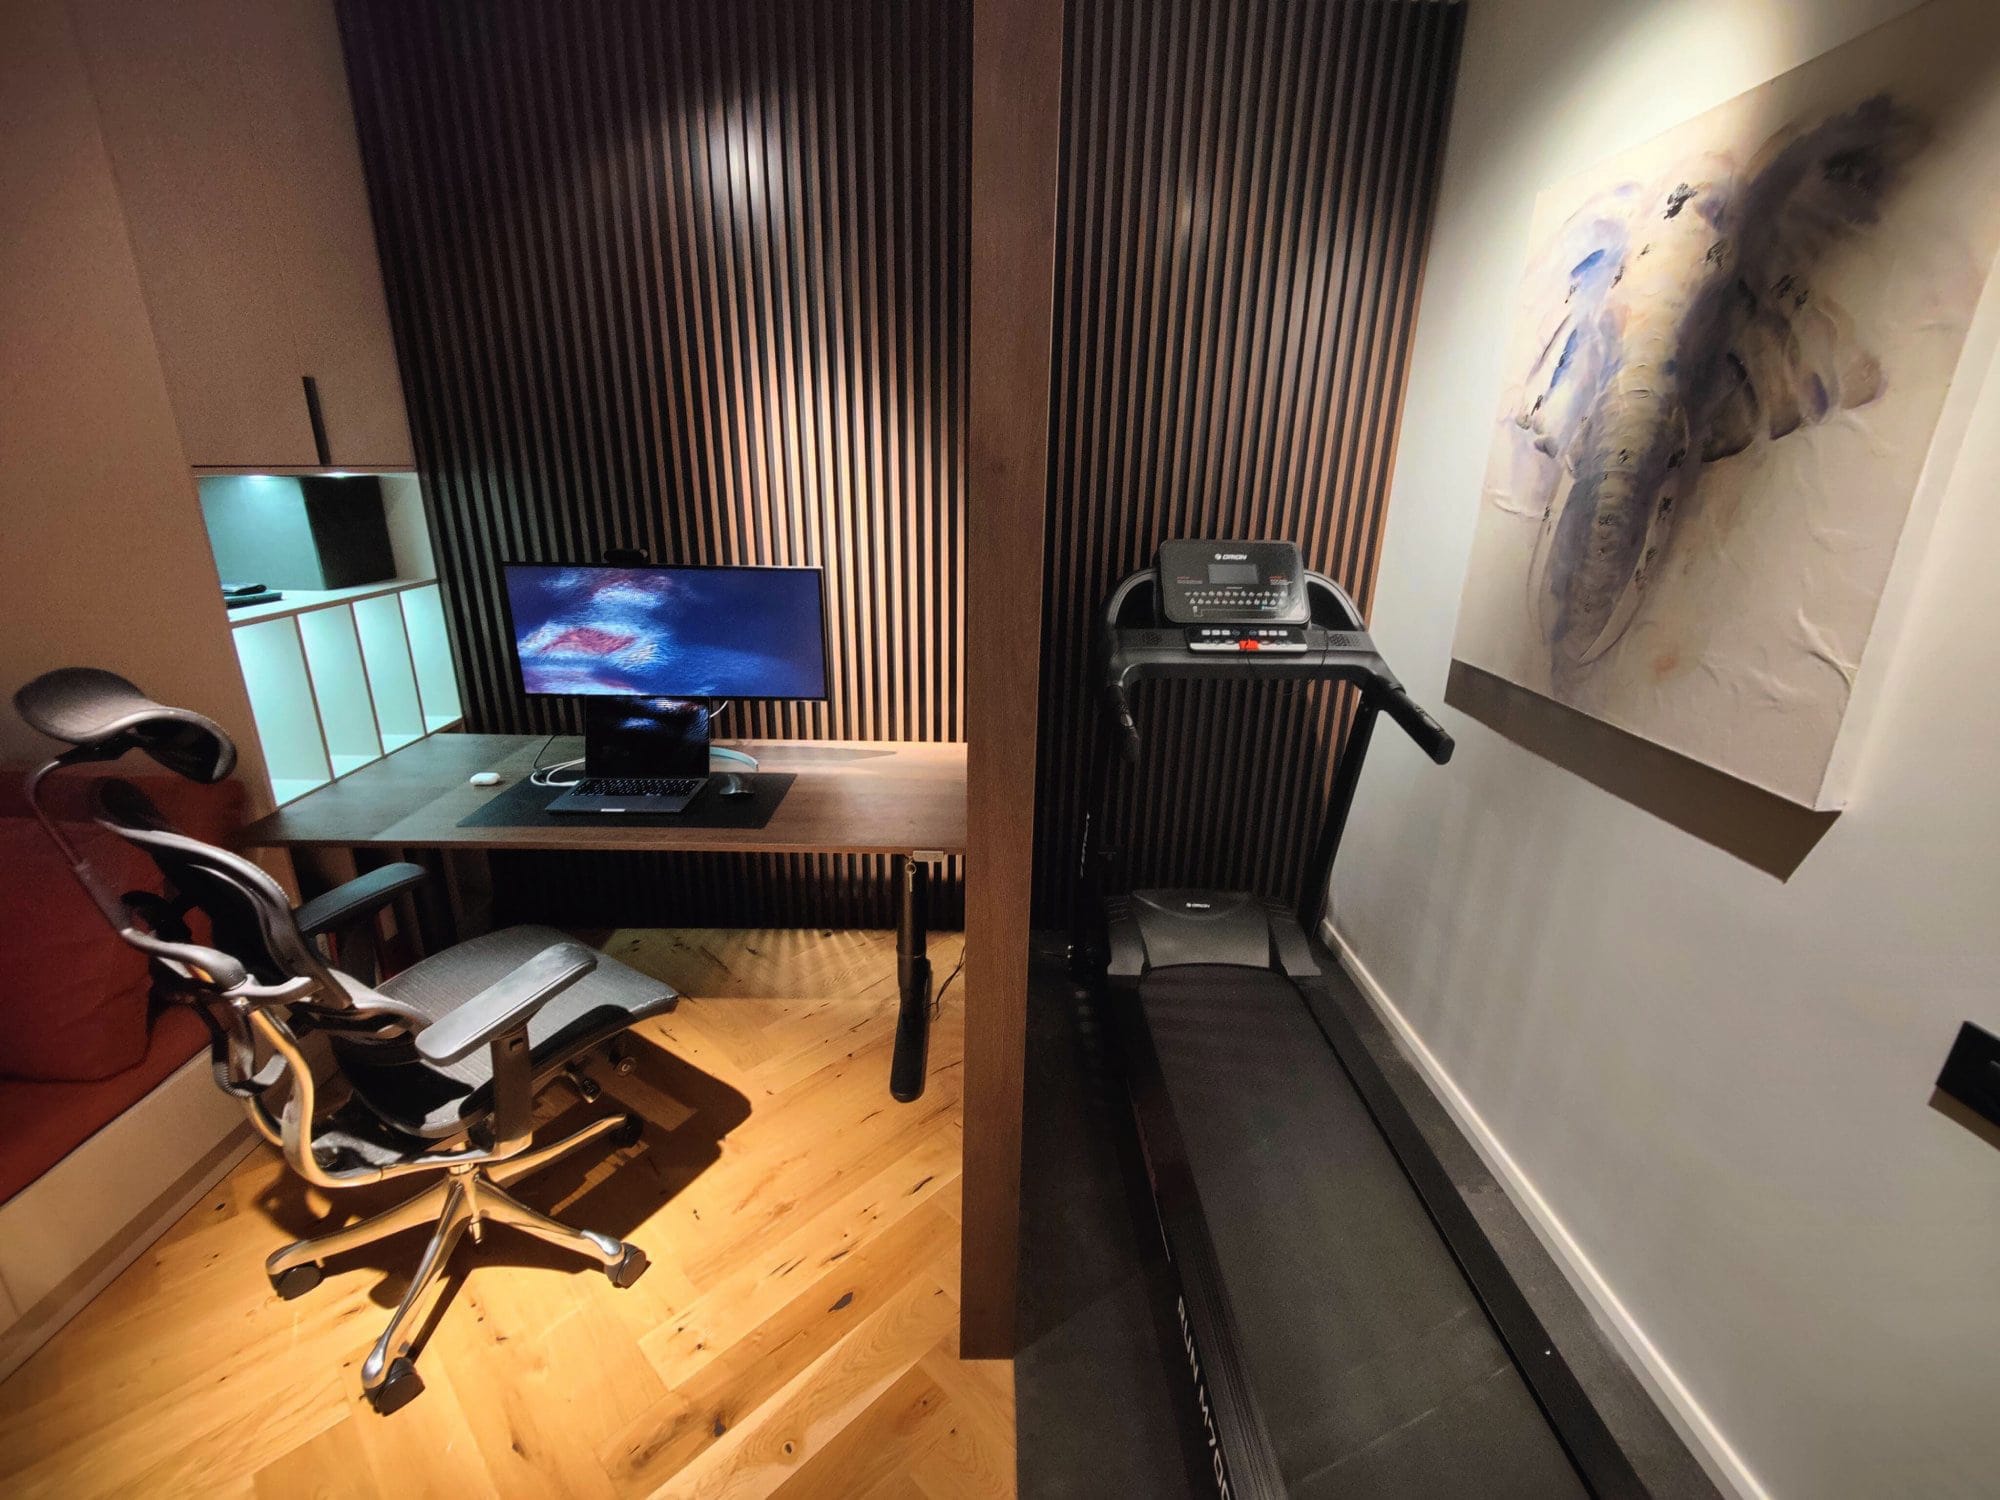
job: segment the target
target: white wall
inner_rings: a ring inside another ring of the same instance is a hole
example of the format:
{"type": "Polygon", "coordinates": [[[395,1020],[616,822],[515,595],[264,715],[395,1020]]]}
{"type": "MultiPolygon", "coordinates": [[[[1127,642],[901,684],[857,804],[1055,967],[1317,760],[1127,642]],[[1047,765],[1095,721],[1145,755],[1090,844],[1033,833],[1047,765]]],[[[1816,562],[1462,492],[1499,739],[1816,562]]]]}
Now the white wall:
{"type": "MultiPolygon", "coordinates": [[[[1798,1497],[2000,1494],[2000,1150],[1926,1106],[1932,1082],[1960,1019],[2000,1025],[2000,386],[1983,361],[1959,373],[1979,394],[1868,737],[1851,805],[1787,881],[1759,871],[1447,708],[1438,711],[1460,742],[1454,763],[1438,771],[1390,728],[1378,735],[1335,881],[1334,926],[1540,1202],[1683,1389],[1680,1399],[1740,1456],[1736,1487],[1798,1497]]],[[[1440,705],[1532,202],[1540,188],[1903,13],[1907,0],[1473,0],[1423,301],[1373,627],[1385,653],[1421,700],[1440,705]]]]}
{"type": "Polygon", "coordinates": [[[197,708],[223,724],[237,740],[254,800],[266,796],[255,735],[189,467],[177,433],[92,93],[65,11],[59,0],[13,0],[0,7],[0,203],[7,205],[0,240],[0,623],[0,759],[45,755],[50,743],[21,725],[7,700],[21,683],[57,665],[97,665],[121,672],[157,698],[197,708]]]}

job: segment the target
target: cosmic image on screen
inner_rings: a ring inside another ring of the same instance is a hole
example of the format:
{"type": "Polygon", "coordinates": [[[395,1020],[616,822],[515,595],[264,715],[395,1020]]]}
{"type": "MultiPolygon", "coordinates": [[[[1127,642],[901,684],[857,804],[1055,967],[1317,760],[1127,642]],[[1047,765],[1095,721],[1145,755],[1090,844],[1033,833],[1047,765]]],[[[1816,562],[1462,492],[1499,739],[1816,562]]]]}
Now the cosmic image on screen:
{"type": "Polygon", "coordinates": [[[820,573],[812,568],[635,568],[508,565],[505,576],[524,691],[539,695],[612,695],[696,698],[820,698],[826,694],[820,573]]]}

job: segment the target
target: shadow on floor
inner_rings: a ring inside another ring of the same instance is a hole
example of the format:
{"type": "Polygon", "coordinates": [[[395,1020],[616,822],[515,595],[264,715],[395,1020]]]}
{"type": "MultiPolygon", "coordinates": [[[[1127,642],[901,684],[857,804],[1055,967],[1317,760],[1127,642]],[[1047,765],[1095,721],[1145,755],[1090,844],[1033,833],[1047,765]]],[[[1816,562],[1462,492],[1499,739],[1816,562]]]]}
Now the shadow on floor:
{"type": "MultiPolygon", "coordinates": [[[[636,1028],[623,1038],[634,1065],[632,1080],[650,1101],[664,1095],[676,1108],[672,1120],[662,1121],[658,1106],[638,1111],[647,1123],[640,1143],[623,1151],[595,1141],[507,1187],[527,1205],[572,1225],[624,1239],[720,1158],[722,1138],[748,1118],[752,1105],[740,1092],[661,1047],[636,1028]]],[[[257,1207],[281,1233],[272,1239],[273,1251],[289,1239],[329,1234],[423,1192],[437,1179],[430,1173],[411,1174],[381,1183],[340,1191],[317,1190],[287,1170],[259,1198],[257,1207]]],[[[425,1325],[425,1335],[442,1318],[467,1270],[483,1261],[601,1275],[593,1263],[526,1234],[500,1227],[481,1244],[462,1238],[425,1325]]],[[[384,1272],[369,1294],[378,1305],[392,1309],[400,1299],[431,1229],[419,1225],[328,1260],[328,1273],[377,1266],[384,1272]]],[[[536,1141],[551,1142],[618,1108],[618,1078],[608,1075],[605,1096],[595,1104],[577,1103],[538,1122],[536,1141]]]]}
{"type": "Polygon", "coordinates": [[[1189,1443],[1197,1418],[1188,1381],[1183,1380],[1167,1272],[1122,1085],[1106,1065],[1098,1016],[1065,974],[1058,938],[1037,937],[1030,972],[1023,1153],[1022,1243],[1015,1371],[1019,1494],[1027,1500],[1049,1497],[1145,1497],[1162,1500],[1202,1493],[1202,1454],[1189,1443]]]}

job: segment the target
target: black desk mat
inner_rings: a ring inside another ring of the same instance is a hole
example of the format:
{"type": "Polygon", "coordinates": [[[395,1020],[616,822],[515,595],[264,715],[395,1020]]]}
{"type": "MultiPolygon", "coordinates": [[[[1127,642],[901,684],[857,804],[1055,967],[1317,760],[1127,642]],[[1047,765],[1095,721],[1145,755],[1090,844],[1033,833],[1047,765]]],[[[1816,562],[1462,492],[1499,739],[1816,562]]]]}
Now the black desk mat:
{"type": "Polygon", "coordinates": [[[546,808],[561,792],[560,788],[536,786],[525,778],[499,793],[456,824],[462,828],[579,827],[626,827],[759,829],[766,825],[797,777],[792,773],[741,774],[752,795],[725,799],[718,793],[714,777],[679,814],[549,813],[546,808]]]}

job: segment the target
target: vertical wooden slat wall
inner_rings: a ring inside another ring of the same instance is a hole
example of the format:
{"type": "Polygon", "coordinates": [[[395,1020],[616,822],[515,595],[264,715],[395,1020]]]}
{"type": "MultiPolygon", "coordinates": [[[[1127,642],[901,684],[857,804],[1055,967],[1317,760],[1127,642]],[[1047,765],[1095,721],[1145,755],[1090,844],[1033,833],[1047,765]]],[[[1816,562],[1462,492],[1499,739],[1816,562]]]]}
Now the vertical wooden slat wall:
{"type": "MultiPolygon", "coordinates": [[[[1161,538],[1207,536],[1293,538],[1311,566],[1345,583],[1365,611],[1370,604],[1421,269],[1463,17],[1458,0],[1070,0],[1068,19],[1037,800],[1036,911],[1039,922],[1060,923],[1069,907],[1096,701],[1085,680],[1090,632],[1098,608],[1118,579],[1148,563],[1161,538]]],[[[1108,833],[1138,883],[1204,883],[1298,899],[1348,704],[1328,690],[1198,682],[1141,691],[1142,765],[1121,778],[1108,833]]]]}
{"type": "MultiPolygon", "coordinates": [[[[735,704],[721,728],[740,735],[962,739],[969,29],[968,0],[938,4],[505,0],[340,0],[343,33],[389,300],[472,730],[575,733],[577,704],[519,694],[502,608],[501,561],[596,561],[608,547],[638,547],[660,562],[819,564],[827,570],[832,692],[826,704],[735,704]]],[[[885,861],[840,857],[577,857],[509,855],[495,874],[508,907],[561,921],[888,925],[893,919],[885,861]]],[[[940,921],[957,920],[959,871],[939,882],[940,921]]]]}

